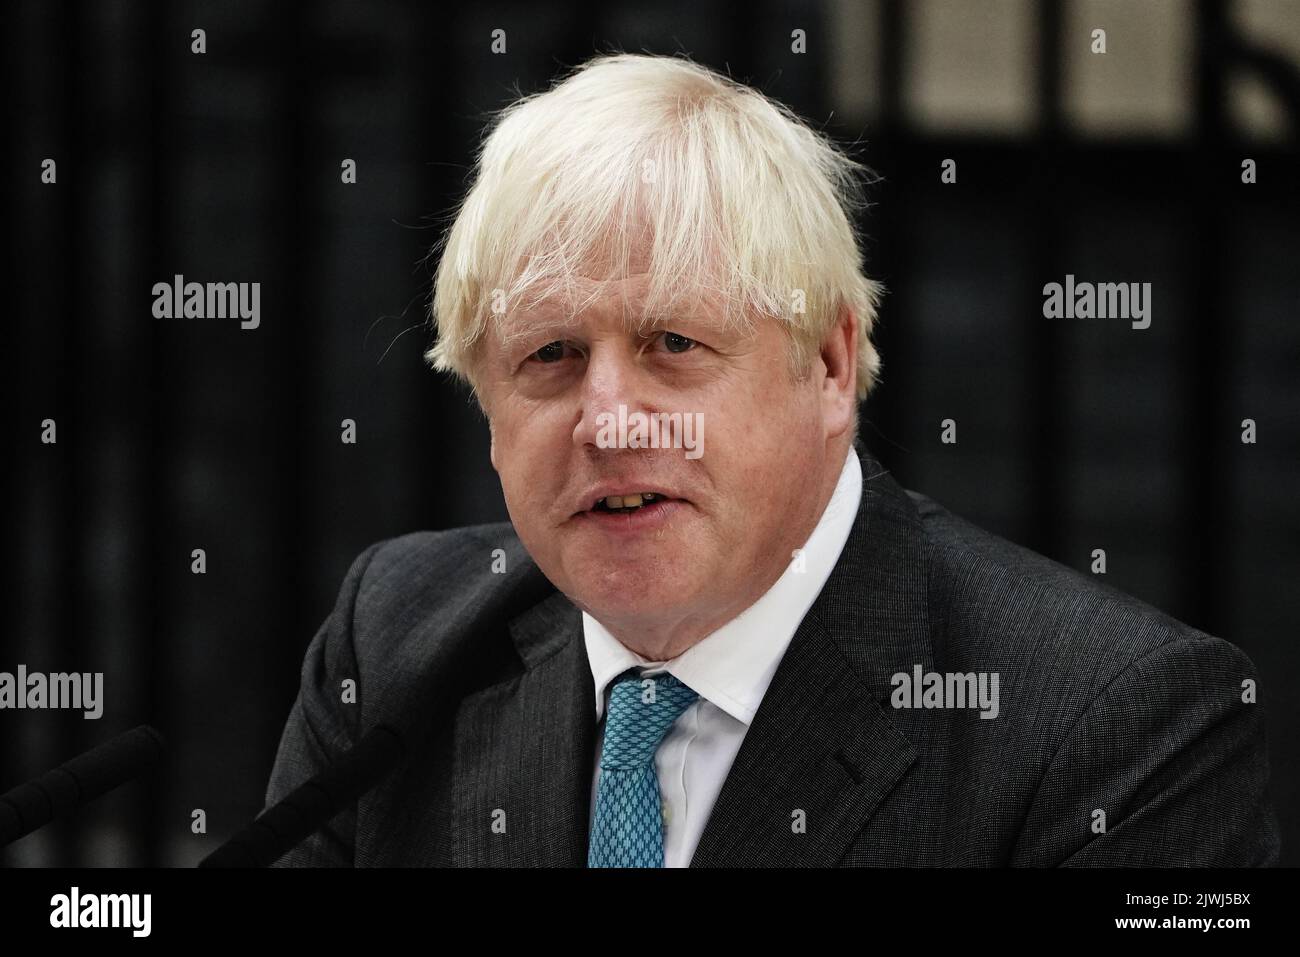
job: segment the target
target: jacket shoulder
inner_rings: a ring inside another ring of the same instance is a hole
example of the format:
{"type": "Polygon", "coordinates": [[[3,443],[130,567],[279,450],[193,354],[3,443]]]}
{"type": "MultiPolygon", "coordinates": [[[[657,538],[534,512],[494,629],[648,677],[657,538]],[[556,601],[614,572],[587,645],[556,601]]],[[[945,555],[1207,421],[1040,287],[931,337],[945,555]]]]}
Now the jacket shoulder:
{"type": "MultiPolygon", "coordinates": [[[[461,693],[476,685],[499,678],[520,666],[507,628],[512,619],[556,591],[527,554],[509,522],[503,522],[436,531],[418,531],[374,543],[356,561],[352,574],[358,578],[350,611],[352,648],[361,686],[368,690],[369,704],[379,706],[382,713],[397,713],[430,691],[435,680],[446,694],[452,690],[441,683],[452,679],[461,693]]],[[[371,712],[371,720],[379,720],[382,714],[371,712]]]]}
{"type": "Polygon", "coordinates": [[[454,591],[462,593],[490,587],[532,563],[509,521],[434,531],[416,531],[376,542],[367,549],[368,563],[361,582],[358,599],[384,604],[394,599],[410,600],[416,593],[454,591]]]}
{"type": "Polygon", "coordinates": [[[1086,574],[1012,542],[955,515],[927,497],[910,489],[907,493],[916,506],[926,540],[929,559],[929,599],[939,648],[953,658],[1017,664],[1026,679],[1045,693],[1050,690],[1086,701],[1133,665],[1149,657],[1194,658],[1218,661],[1235,674],[1254,674],[1250,659],[1234,645],[1178,620],[1154,606],[1086,574]]]}
{"type": "Polygon", "coordinates": [[[939,671],[1000,673],[1001,717],[997,728],[979,729],[986,745],[963,749],[962,772],[1002,795],[1019,826],[1004,862],[1025,865],[1190,865],[1253,866],[1277,862],[1278,828],[1267,795],[1268,767],[1262,710],[1251,693],[1259,676],[1251,659],[1237,646],[1176,619],[1145,602],[963,520],[922,495],[910,491],[927,554],[931,643],[939,671]],[[1106,811],[1108,831],[1098,838],[1080,807],[1106,811]],[[1206,830],[1206,819],[1221,825],[1206,830]]]}

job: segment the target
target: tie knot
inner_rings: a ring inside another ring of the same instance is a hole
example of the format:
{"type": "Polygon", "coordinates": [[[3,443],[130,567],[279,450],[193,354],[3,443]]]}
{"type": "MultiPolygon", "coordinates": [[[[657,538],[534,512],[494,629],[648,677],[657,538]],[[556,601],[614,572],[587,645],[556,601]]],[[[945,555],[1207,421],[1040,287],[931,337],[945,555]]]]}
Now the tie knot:
{"type": "Polygon", "coordinates": [[[654,753],[674,722],[698,697],[697,693],[668,673],[644,676],[629,671],[612,685],[601,762],[601,768],[639,768],[652,764],[654,753]]]}

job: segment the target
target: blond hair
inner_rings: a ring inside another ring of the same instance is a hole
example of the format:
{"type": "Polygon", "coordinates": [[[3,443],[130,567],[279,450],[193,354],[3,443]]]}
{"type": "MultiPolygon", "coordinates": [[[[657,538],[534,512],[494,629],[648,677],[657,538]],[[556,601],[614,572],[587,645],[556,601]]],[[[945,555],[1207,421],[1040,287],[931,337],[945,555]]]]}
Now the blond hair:
{"type": "Polygon", "coordinates": [[[843,307],[852,311],[858,326],[857,389],[864,399],[878,378],[880,359],[870,339],[882,287],[862,273],[862,254],[850,218],[864,205],[861,165],[784,106],[747,87],[680,57],[619,54],[595,57],[546,92],[524,97],[502,110],[479,152],[476,177],[443,240],[431,305],[438,340],[424,355],[436,370],[456,373],[477,392],[476,351],[489,323],[550,295],[566,295],[574,312],[573,281],[579,270],[598,262],[613,277],[630,276],[633,255],[648,256],[648,291],[638,324],[668,313],[679,296],[717,295],[722,303],[720,322],[750,327],[755,315],[781,320],[792,342],[792,370],[804,374],[843,307]]]}

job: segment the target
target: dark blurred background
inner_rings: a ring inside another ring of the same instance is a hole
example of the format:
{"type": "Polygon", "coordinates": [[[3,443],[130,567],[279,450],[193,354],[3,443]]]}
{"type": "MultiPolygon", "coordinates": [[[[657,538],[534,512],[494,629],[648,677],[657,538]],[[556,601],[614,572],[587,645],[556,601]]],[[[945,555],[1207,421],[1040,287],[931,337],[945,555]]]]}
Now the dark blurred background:
{"type": "Polygon", "coordinates": [[[257,813],[307,643],[327,613],[350,561],[370,542],[407,532],[506,519],[482,421],[467,393],[423,365],[431,265],[422,261],[463,190],[485,113],[548,84],[561,69],[608,50],[684,53],[773,94],[853,149],[880,175],[866,219],[870,273],[888,286],[878,335],[884,382],[864,408],[863,439],[900,480],[986,528],[1087,573],[1094,547],[1108,552],[1107,582],[1246,650],[1259,668],[1286,863],[1300,863],[1300,700],[1300,586],[1300,277],[1300,4],[1289,0],[947,0],[850,2],[474,3],[459,10],[431,2],[27,2],[8,5],[4,43],[4,224],[10,238],[7,406],[16,435],[4,499],[13,573],[4,577],[2,671],[104,671],[106,714],[0,711],[0,791],[142,721],[163,728],[172,743],[166,770],[8,848],[0,862],[23,865],[191,865],[257,813]],[[1069,273],[1082,280],[1152,282],[1152,328],[1135,332],[1125,320],[1044,320],[1042,286],[1069,273]],[[154,319],[151,287],[180,273],[189,280],[261,282],[261,328],[242,331],[237,320],[154,319]],[[940,443],[942,419],[958,420],[958,444],[940,443]],[[340,443],[342,419],[357,421],[358,444],[340,443]],[[43,419],[57,420],[57,445],[39,441],[43,419]],[[207,574],[190,573],[193,548],[207,551],[207,574]],[[57,160],[57,184],[41,184],[43,159],[57,160]],[[1256,420],[1258,443],[1241,443],[1242,419],[1256,420]],[[957,160],[957,184],[939,182],[946,158],[957,160]],[[1244,158],[1256,161],[1258,183],[1240,182],[1244,158]],[[1093,29],[1106,30],[1107,53],[1091,53],[1093,29]],[[341,183],[340,163],[356,161],[356,184],[341,183]],[[191,833],[191,813],[205,810],[207,834],[191,833]],[[193,29],[206,31],[206,53],[191,53],[193,29]],[[494,29],[506,31],[506,53],[490,52],[494,29]],[[792,30],[806,31],[806,53],[792,53],[792,30]]]}

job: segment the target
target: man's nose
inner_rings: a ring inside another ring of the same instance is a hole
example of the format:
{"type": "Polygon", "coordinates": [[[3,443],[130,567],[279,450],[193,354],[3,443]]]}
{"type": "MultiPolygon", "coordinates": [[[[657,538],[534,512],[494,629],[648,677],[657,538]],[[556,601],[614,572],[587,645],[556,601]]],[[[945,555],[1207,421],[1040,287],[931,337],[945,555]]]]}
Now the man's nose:
{"type": "Polygon", "coordinates": [[[646,412],[648,382],[636,363],[635,357],[612,345],[593,348],[588,360],[579,394],[580,406],[572,439],[576,445],[596,448],[611,447],[609,439],[616,439],[621,405],[628,416],[637,411],[646,412]]]}

